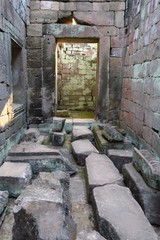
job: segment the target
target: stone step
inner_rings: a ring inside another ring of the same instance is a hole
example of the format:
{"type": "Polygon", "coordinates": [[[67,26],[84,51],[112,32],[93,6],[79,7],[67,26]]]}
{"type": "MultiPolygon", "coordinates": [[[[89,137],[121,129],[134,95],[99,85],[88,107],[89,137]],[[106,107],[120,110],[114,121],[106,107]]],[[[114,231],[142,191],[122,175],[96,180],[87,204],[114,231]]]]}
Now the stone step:
{"type": "Polygon", "coordinates": [[[102,187],[98,187],[94,188],[93,192],[94,200],[94,206],[96,215],[96,219],[98,226],[99,231],[102,236],[108,239],[121,240],[136,240],[140,239],[141,240],[158,240],[158,237],[153,228],[150,224],[148,220],[145,216],[140,206],[132,196],[131,192],[128,188],[124,187],[114,184],[115,185],[107,185],[102,187]]]}
{"type": "Polygon", "coordinates": [[[144,149],[140,150],[134,148],[133,155],[133,164],[136,169],[140,172],[148,186],[149,186],[155,189],[160,190],[160,159],[155,155],[144,149]]]}
{"type": "Polygon", "coordinates": [[[123,172],[124,180],[126,184],[130,189],[134,197],[138,202],[142,208],[146,216],[150,222],[151,224],[160,225],[160,191],[154,189],[148,186],[145,182],[140,174],[140,173],[137,172],[132,163],[128,164],[125,164],[123,168],[123,172]]]}
{"type": "Polygon", "coordinates": [[[91,142],[93,139],[93,132],[86,126],[73,126],[72,135],[72,141],[78,140],[81,139],[89,139],[91,142]]]}
{"type": "Polygon", "coordinates": [[[76,160],[77,164],[81,165],[82,166],[86,165],[85,164],[85,158],[90,154],[93,152],[98,153],[98,151],[91,142],[87,139],[80,139],[82,140],[77,140],[71,143],[72,147],[72,150],[76,160]]]}
{"type": "Polygon", "coordinates": [[[123,183],[123,179],[119,172],[112,162],[106,155],[94,153],[92,153],[86,158],[86,162],[87,182],[88,198],[91,202],[93,189],[94,187],[103,186],[108,184],[112,184],[116,183],[122,185],[123,183]]]}
{"type": "Polygon", "coordinates": [[[72,160],[72,158],[69,153],[68,150],[54,149],[44,146],[40,144],[28,143],[24,143],[22,144],[16,145],[16,146],[12,148],[8,155],[8,157],[4,160],[7,162],[11,162],[28,163],[31,165],[33,173],[38,173],[42,171],[53,172],[51,171],[59,170],[68,172],[69,174],[73,174],[77,172],[76,166],[75,165],[72,160]]]}
{"type": "Polygon", "coordinates": [[[0,190],[3,191],[8,191],[10,197],[16,197],[25,189],[28,184],[30,184],[32,176],[32,172],[30,164],[26,163],[17,163],[5,162],[0,168],[0,190]]]}
{"type": "Polygon", "coordinates": [[[107,154],[108,156],[112,161],[119,171],[122,172],[122,169],[123,165],[128,163],[132,162],[133,158],[133,150],[121,150],[113,149],[109,149],[107,154]]]}

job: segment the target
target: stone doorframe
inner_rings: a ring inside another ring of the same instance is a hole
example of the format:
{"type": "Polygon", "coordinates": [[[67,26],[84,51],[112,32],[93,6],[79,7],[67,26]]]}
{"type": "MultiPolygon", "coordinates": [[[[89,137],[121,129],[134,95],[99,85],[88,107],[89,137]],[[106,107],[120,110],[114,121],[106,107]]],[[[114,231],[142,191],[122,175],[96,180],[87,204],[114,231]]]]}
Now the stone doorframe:
{"type": "MultiPolygon", "coordinates": [[[[97,97],[96,118],[100,119],[102,120],[106,118],[107,112],[109,112],[109,67],[110,45],[110,38],[107,31],[106,27],[96,26],[75,25],[63,24],[45,24],[43,27],[43,55],[44,53],[43,60],[43,67],[44,85],[49,88],[52,84],[48,85],[48,81],[51,83],[51,81],[54,82],[53,90],[50,96],[53,96],[49,99],[49,95],[43,100],[47,102],[48,108],[52,108],[55,113],[56,107],[55,101],[56,99],[55,88],[56,82],[55,63],[56,46],[58,39],[62,39],[66,41],[71,41],[71,39],[77,41],[84,41],[88,42],[92,41],[98,43],[98,78],[97,76],[98,84],[97,97]]],[[[48,89],[48,92],[52,90],[48,89]]]]}

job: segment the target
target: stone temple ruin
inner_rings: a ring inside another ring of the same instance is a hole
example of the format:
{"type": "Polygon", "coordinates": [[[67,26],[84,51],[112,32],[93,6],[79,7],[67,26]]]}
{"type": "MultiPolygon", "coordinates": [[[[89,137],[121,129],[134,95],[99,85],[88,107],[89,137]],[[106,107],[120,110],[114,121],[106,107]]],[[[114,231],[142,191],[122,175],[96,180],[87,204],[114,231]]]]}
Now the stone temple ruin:
{"type": "Polygon", "coordinates": [[[160,240],[160,66],[160,0],[154,0],[43,0],[0,0],[0,240],[142,240],[160,240]]]}

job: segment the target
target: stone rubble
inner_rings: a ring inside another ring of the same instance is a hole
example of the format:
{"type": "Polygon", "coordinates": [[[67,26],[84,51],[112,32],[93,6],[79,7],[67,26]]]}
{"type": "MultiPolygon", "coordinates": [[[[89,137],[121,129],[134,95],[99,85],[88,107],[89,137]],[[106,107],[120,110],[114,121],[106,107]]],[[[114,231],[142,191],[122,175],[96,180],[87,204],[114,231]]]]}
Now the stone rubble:
{"type": "Polygon", "coordinates": [[[158,240],[158,237],[147,219],[138,203],[134,199],[130,191],[128,188],[124,187],[115,184],[113,185],[108,185],[100,187],[94,188],[93,192],[94,204],[94,210],[96,214],[96,220],[98,225],[98,229],[102,236],[108,239],[121,240],[127,239],[134,240],[140,239],[143,240],[158,240]]]}
{"type": "Polygon", "coordinates": [[[70,204],[66,201],[69,201],[69,197],[65,197],[64,199],[63,188],[59,180],[55,178],[52,173],[41,173],[38,179],[35,180],[32,185],[28,186],[24,192],[19,197],[16,201],[16,204],[13,210],[15,222],[13,228],[13,240],[35,239],[50,240],[54,239],[61,240],[74,240],[76,235],[76,226],[70,214],[70,211],[68,207],[70,204]]]}
{"type": "Polygon", "coordinates": [[[107,153],[108,157],[109,157],[120,172],[122,172],[123,165],[128,163],[132,162],[133,158],[133,150],[123,150],[113,149],[109,149],[107,153]]]}
{"type": "Polygon", "coordinates": [[[98,151],[91,142],[87,139],[80,139],[82,140],[77,140],[71,143],[72,147],[73,154],[75,157],[76,162],[81,166],[84,166],[85,164],[85,159],[89,154],[93,152],[98,153],[98,151]]]}
{"type": "Polygon", "coordinates": [[[91,202],[94,187],[98,187],[110,184],[118,184],[123,185],[123,177],[122,177],[117,169],[109,158],[105,155],[100,154],[96,153],[91,153],[86,159],[86,168],[87,180],[88,198],[91,202]]]}
{"type": "Polygon", "coordinates": [[[160,191],[159,191],[148,186],[143,179],[140,173],[135,170],[137,169],[134,168],[132,163],[128,164],[125,164],[123,168],[123,174],[125,183],[130,189],[134,197],[140,205],[142,208],[146,216],[150,222],[152,224],[156,225],[160,225],[160,210],[159,212],[160,206],[160,191]]]}
{"type": "Polygon", "coordinates": [[[134,148],[133,157],[133,164],[136,169],[142,174],[143,178],[149,186],[155,189],[160,190],[160,159],[156,156],[148,151],[144,149],[140,150],[134,148]]]}
{"type": "Polygon", "coordinates": [[[93,141],[93,132],[86,126],[73,126],[72,135],[72,141],[78,140],[81,139],[87,139],[91,141],[93,141]]]}
{"type": "Polygon", "coordinates": [[[21,163],[5,162],[0,168],[0,190],[3,191],[8,191],[10,197],[18,197],[25,188],[30,184],[32,177],[32,171],[31,167],[29,163],[21,163]]]}
{"type": "Polygon", "coordinates": [[[5,161],[7,162],[22,163],[29,163],[31,166],[33,173],[38,173],[42,171],[52,172],[52,171],[56,170],[60,170],[68,172],[70,174],[72,174],[76,172],[76,165],[71,162],[70,161],[71,158],[67,158],[69,154],[65,155],[63,155],[63,151],[39,144],[31,142],[26,142],[28,143],[23,143],[15,146],[11,149],[5,161]]]}

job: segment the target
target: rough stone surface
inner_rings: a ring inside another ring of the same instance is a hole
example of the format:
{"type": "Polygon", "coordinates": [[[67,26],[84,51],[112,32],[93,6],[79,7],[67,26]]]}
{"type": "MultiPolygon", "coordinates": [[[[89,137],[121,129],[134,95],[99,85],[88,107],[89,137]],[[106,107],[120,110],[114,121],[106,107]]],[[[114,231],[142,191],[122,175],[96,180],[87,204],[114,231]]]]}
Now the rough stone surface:
{"type": "Polygon", "coordinates": [[[133,164],[136,169],[141,173],[144,179],[149,186],[155,189],[160,190],[160,163],[159,158],[152,154],[146,150],[139,150],[135,148],[133,154],[133,164]]]}
{"type": "Polygon", "coordinates": [[[0,191],[0,216],[2,214],[7,205],[8,201],[9,194],[8,191],[0,191]]]}
{"type": "Polygon", "coordinates": [[[32,172],[30,164],[26,163],[21,163],[5,162],[0,168],[0,190],[2,191],[6,191],[6,189],[9,193],[10,197],[16,197],[25,189],[28,184],[30,184],[32,176],[32,172]]]}
{"type": "Polygon", "coordinates": [[[38,129],[34,128],[29,128],[24,134],[23,140],[26,141],[31,141],[36,142],[36,141],[40,135],[40,131],[39,133],[38,129]]]}
{"type": "Polygon", "coordinates": [[[93,135],[92,131],[85,126],[73,126],[72,135],[72,141],[78,140],[81,139],[89,139],[91,142],[93,139],[93,135]]]}
{"type": "Polygon", "coordinates": [[[76,232],[75,233],[76,228],[69,211],[67,204],[65,204],[66,199],[64,199],[61,189],[59,188],[60,184],[60,181],[54,179],[52,173],[42,173],[39,179],[35,181],[32,185],[28,186],[26,190],[16,201],[16,205],[13,210],[15,222],[13,228],[13,240],[31,239],[35,239],[50,240],[54,239],[61,240],[74,240],[76,232]],[[25,227],[27,224],[27,228],[25,227]]]}
{"type": "Polygon", "coordinates": [[[52,127],[52,131],[55,132],[61,132],[63,129],[65,122],[66,119],[64,118],[54,117],[53,120],[52,127]]]}
{"type": "Polygon", "coordinates": [[[94,188],[93,193],[94,191],[94,201],[96,213],[96,219],[98,224],[98,228],[101,235],[110,240],[114,239],[115,240],[122,240],[126,239],[135,240],[139,239],[144,240],[158,240],[158,237],[147,219],[138,203],[134,199],[130,191],[128,188],[119,186],[115,184],[113,185],[109,185],[101,187],[94,188]]]}
{"type": "Polygon", "coordinates": [[[55,131],[50,132],[51,137],[52,141],[52,145],[57,146],[63,146],[65,140],[66,132],[64,130],[61,132],[53,132],[55,131]]]}
{"type": "Polygon", "coordinates": [[[7,162],[18,162],[22,163],[22,162],[26,163],[30,163],[33,173],[37,173],[43,171],[51,172],[55,170],[59,170],[68,172],[70,174],[76,173],[77,170],[74,162],[73,162],[71,157],[67,150],[62,151],[57,149],[50,148],[46,146],[39,144],[35,143],[31,143],[27,142],[29,143],[24,143],[17,145],[11,149],[7,158],[6,159],[7,162]]]}
{"type": "Polygon", "coordinates": [[[133,150],[121,150],[113,149],[109,149],[108,152],[107,156],[108,154],[108,156],[112,161],[119,171],[122,172],[122,169],[123,165],[128,163],[132,162],[133,158],[133,150]]]}
{"type": "Polygon", "coordinates": [[[77,140],[71,143],[72,147],[73,153],[78,164],[82,166],[86,165],[85,164],[85,159],[89,154],[93,152],[98,153],[98,151],[91,142],[87,139],[80,139],[82,140],[77,140]]]}
{"type": "Polygon", "coordinates": [[[79,233],[77,239],[75,240],[85,240],[83,239],[88,240],[104,240],[107,238],[102,237],[97,231],[93,231],[88,233],[87,232],[83,232],[79,233]]]}
{"type": "Polygon", "coordinates": [[[154,189],[149,187],[144,181],[141,175],[136,170],[131,163],[129,164],[125,164],[123,168],[123,172],[124,180],[126,184],[130,189],[134,197],[138,202],[142,208],[146,216],[150,222],[151,224],[160,225],[160,211],[159,213],[160,205],[160,191],[154,189]]]}
{"type": "Polygon", "coordinates": [[[93,128],[93,132],[96,144],[97,149],[102,153],[107,154],[109,149],[117,149],[122,150],[120,149],[125,149],[127,150],[132,149],[132,145],[131,141],[130,141],[126,138],[121,142],[110,142],[106,139],[103,137],[102,133],[102,129],[99,128],[101,127],[95,126],[93,128]]]}
{"type": "Polygon", "coordinates": [[[110,159],[105,155],[95,153],[91,153],[86,159],[86,163],[87,179],[89,200],[93,199],[92,198],[92,194],[93,188],[106,185],[109,184],[121,184],[122,186],[123,180],[123,179],[119,172],[110,159]]]}
{"type": "Polygon", "coordinates": [[[106,125],[103,129],[102,134],[109,142],[122,142],[123,140],[123,138],[122,134],[117,131],[116,128],[110,125],[106,125]]]}

